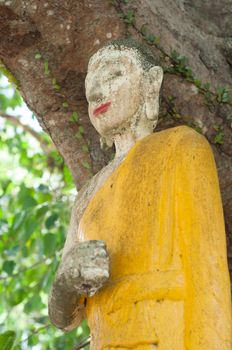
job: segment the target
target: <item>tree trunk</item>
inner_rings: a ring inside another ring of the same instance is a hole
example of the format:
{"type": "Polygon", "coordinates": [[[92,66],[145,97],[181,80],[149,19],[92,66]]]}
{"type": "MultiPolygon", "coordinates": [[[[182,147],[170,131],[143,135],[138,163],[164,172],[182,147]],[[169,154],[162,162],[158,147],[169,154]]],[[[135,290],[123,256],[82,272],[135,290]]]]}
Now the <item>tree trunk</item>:
{"type": "Polygon", "coordinates": [[[232,99],[227,89],[231,86],[232,60],[232,0],[197,0],[193,1],[187,0],[130,0],[20,0],[0,0],[0,59],[16,80],[18,88],[30,109],[35,113],[44,130],[48,133],[70,169],[77,187],[81,187],[85,181],[104,166],[111,156],[113,150],[101,150],[98,136],[90,124],[88,117],[84,86],[87,64],[90,56],[108,41],[129,35],[148,46],[159,59],[165,70],[159,125],[158,130],[182,124],[186,124],[195,128],[206,136],[213,148],[219,173],[225,216],[228,241],[228,256],[231,270],[232,268],[232,99]]]}

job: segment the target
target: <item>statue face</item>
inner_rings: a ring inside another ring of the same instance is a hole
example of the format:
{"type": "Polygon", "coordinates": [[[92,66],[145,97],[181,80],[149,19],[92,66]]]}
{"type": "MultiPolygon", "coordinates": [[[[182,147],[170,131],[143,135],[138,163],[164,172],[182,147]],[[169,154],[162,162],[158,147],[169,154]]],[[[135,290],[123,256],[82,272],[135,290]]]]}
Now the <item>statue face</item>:
{"type": "Polygon", "coordinates": [[[144,71],[140,65],[136,58],[136,53],[132,50],[120,50],[106,49],[99,55],[93,56],[90,62],[86,79],[86,95],[89,105],[88,111],[90,119],[94,127],[101,135],[106,136],[113,135],[115,131],[128,127],[131,119],[139,109],[142,104],[142,100],[141,81],[144,71]]]}

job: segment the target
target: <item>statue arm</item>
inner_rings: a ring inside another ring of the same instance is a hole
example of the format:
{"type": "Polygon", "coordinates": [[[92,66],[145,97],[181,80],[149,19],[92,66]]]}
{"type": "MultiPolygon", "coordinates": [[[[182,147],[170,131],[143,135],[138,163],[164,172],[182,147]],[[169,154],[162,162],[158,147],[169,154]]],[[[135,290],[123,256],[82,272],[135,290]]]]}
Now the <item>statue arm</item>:
{"type": "Polygon", "coordinates": [[[76,200],[72,211],[71,220],[65,244],[63,251],[61,262],[54,282],[50,293],[48,305],[49,315],[51,321],[56,327],[61,329],[65,331],[70,331],[79,325],[85,317],[84,296],[78,295],[76,291],[68,285],[67,280],[65,277],[65,269],[67,269],[67,262],[72,259],[69,259],[69,251],[74,253],[72,248],[76,246],[77,242],[77,231],[79,223],[76,216],[77,202],[76,200]]]}
{"type": "Polygon", "coordinates": [[[61,262],[51,291],[48,306],[50,319],[55,326],[65,331],[70,331],[78,326],[85,317],[85,311],[86,297],[94,295],[105,284],[109,277],[109,256],[104,242],[100,240],[90,240],[78,242],[78,229],[79,225],[77,213],[79,209],[80,202],[84,198],[76,200],[73,208],[70,225],[62,256],[61,262]]]}
{"type": "Polygon", "coordinates": [[[190,349],[198,349],[200,343],[203,349],[231,349],[231,305],[230,286],[226,255],[226,244],[222,206],[216,168],[213,155],[210,146],[204,137],[191,130],[180,142],[176,153],[177,175],[177,191],[178,221],[183,263],[186,285],[186,312],[185,316],[186,324],[186,346],[190,349]]]}

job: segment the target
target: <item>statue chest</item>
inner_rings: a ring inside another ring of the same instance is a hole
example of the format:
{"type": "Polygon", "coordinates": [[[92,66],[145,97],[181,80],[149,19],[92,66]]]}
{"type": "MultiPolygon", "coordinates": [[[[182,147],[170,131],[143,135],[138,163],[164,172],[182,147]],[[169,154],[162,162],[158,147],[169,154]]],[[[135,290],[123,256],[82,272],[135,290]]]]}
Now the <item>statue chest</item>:
{"type": "Polygon", "coordinates": [[[170,157],[170,152],[168,148],[165,156],[164,152],[156,152],[154,148],[149,151],[149,157],[139,150],[128,157],[108,179],[96,194],[89,204],[80,222],[78,233],[78,240],[105,240],[111,260],[111,279],[115,280],[124,276],[162,270],[175,270],[180,268],[181,263],[178,240],[178,228],[176,220],[176,209],[175,194],[177,181],[175,174],[175,166],[174,157],[170,157]]]}
{"type": "Polygon", "coordinates": [[[174,348],[180,350],[184,349],[183,341],[184,323],[184,281],[178,237],[178,226],[176,220],[175,188],[176,184],[174,164],[167,162],[162,162],[157,155],[155,162],[160,167],[155,167],[151,163],[147,165],[140,161],[134,162],[127,167],[123,166],[119,171],[112,175],[95,196],[87,208],[80,223],[78,234],[80,240],[105,240],[110,258],[110,279],[105,287],[87,301],[87,312],[88,322],[92,331],[92,349],[105,350],[132,348],[151,349],[162,340],[164,349],[174,348]]]}

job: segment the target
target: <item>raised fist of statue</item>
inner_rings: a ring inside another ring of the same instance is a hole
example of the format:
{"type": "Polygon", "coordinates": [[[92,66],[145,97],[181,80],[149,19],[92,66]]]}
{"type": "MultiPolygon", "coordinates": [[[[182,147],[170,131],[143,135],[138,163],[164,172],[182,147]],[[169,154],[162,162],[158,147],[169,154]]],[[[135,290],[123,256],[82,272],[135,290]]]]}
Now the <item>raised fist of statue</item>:
{"type": "Polygon", "coordinates": [[[79,295],[84,295],[93,296],[100,288],[104,286],[107,281],[109,277],[109,256],[104,241],[98,240],[91,240],[87,241],[80,242],[73,248],[68,252],[59,270],[58,276],[65,282],[66,287],[71,291],[75,291],[79,295]]]}

